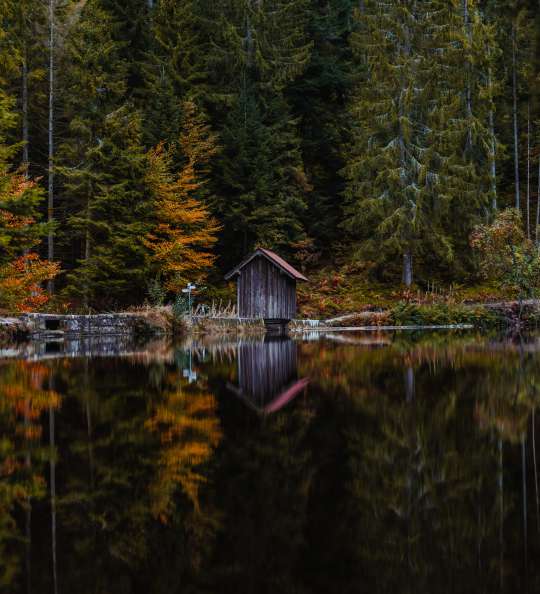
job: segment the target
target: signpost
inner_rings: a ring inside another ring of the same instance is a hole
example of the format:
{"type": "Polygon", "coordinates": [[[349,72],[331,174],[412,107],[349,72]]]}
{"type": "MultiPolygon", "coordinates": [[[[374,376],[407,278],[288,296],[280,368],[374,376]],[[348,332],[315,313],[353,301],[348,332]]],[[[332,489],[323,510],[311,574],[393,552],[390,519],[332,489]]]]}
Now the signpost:
{"type": "Polygon", "coordinates": [[[192,293],[192,291],[196,289],[195,285],[189,282],[185,289],[182,289],[182,293],[187,293],[188,295],[188,301],[189,315],[191,316],[192,293]]]}
{"type": "Polygon", "coordinates": [[[193,370],[192,365],[192,350],[190,347],[189,352],[189,367],[183,369],[183,377],[187,379],[190,384],[196,381],[197,379],[197,372],[193,370]]]}
{"type": "MultiPolygon", "coordinates": [[[[183,377],[187,378],[190,384],[191,383],[197,380],[197,373],[193,371],[192,366],[192,352],[190,347],[189,354],[189,368],[183,370],[183,377]]],[[[192,292],[196,289],[196,285],[189,282],[185,288],[181,292],[188,295],[188,302],[189,314],[191,317],[192,311],[192,292]]]]}

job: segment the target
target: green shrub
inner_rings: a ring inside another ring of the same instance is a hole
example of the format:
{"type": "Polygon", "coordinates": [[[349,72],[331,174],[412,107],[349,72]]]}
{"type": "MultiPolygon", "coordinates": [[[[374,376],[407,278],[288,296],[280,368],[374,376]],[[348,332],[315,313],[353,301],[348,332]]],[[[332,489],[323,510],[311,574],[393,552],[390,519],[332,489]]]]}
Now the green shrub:
{"type": "Polygon", "coordinates": [[[470,324],[480,327],[490,327],[498,325],[501,323],[500,317],[490,309],[480,306],[473,308],[462,305],[434,304],[430,305],[420,305],[412,303],[401,302],[391,310],[391,317],[393,325],[416,325],[420,326],[433,325],[447,325],[470,324]]]}
{"type": "Polygon", "coordinates": [[[162,306],[165,301],[167,293],[161,282],[158,276],[148,283],[148,297],[151,305],[156,306],[162,306]]]}
{"type": "Polygon", "coordinates": [[[178,293],[175,298],[172,307],[173,316],[176,321],[180,320],[186,315],[190,314],[189,307],[189,300],[187,296],[182,293],[178,293]]]}

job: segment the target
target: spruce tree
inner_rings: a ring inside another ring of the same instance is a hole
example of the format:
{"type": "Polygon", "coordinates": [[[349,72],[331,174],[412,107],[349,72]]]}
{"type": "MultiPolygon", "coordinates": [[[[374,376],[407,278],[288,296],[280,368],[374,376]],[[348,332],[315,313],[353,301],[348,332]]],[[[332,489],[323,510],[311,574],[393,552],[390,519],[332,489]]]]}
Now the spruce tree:
{"type": "Polygon", "coordinates": [[[488,187],[484,185],[486,176],[476,170],[477,152],[485,152],[486,131],[483,117],[476,118],[467,108],[467,85],[472,85],[471,72],[462,66],[470,60],[470,47],[465,42],[467,32],[458,6],[436,0],[420,4],[415,1],[391,4],[373,0],[365,3],[363,13],[357,12],[358,29],[352,36],[353,51],[367,64],[366,77],[359,85],[352,107],[354,126],[350,153],[345,171],[347,182],[346,198],[348,219],[345,225],[357,242],[363,258],[385,268],[391,275],[396,269],[389,263],[397,258],[402,260],[402,280],[409,287],[413,281],[413,259],[429,261],[431,265],[447,266],[455,258],[456,218],[462,226],[468,216],[474,220],[487,207],[488,187]]]}
{"type": "MultiPolygon", "coordinates": [[[[495,131],[490,126],[490,118],[493,114],[497,83],[494,72],[494,64],[498,54],[495,44],[493,28],[487,23],[479,9],[477,0],[463,0],[457,3],[437,2],[438,14],[436,27],[440,35],[433,35],[436,41],[429,49],[435,60],[440,51],[440,37],[447,41],[446,56],[441,57],[440,70],[436,77],[436,100],[431,117],[436,119],[430,126],[436,132],[430,140],[443,158],[440,163],[440,177],[442,182],[436,192],[445,194],[448,198],[448,212],[442,222],[444,233],[449,239],[450,253],[450,266],[441,270],[454,277],[465,278],[472,269],[472,262],[468,251],[469,237],[476,223],[489,216],[496,197],[496,181],[493,177],[493,162],[499,145],[495,131]]],[[[436,260],[426,256],[425,265],[433,270],[441,269],[436,260]]],[[[438,249],[427,249],[439,257],[438,249]]]]}
{"type": "Polygon", "coordinates": [[[290,117],[285,119],[283,105],[275,105],[276,113],[270,111],[265,114],[254,96],[242,94],[228,117],[222,134],[223,152],[221,160],[221,172],[222,192],[216,205],[216,211],[224,226],[222,240],[233,260],[238,260],[257,245],[273,247],[286,253],[291,251],[291,243],[301,239],[304,234],[302,220],[306,207],[304,195],[309,188],[301,167],[301,156],[295,121],[290,117]]]}
{"type": "Polygon", "coordinates": [[[97,3],[98,7],[107,12],[116,24],[114,32],[114,40],[120,43],[120,55],[128,66],[127,81],[130,98],[137,98],[144,87],[143,65],[145,61],[145,57],[151,45],[151,35],[150,31],[154,8],[149,5],[148,0],[99,0],[97,3]]]}
{"type": "Polygon", "coordinates": [[[501,143],[505,150],[501,151],[498,161],[500,176],[500,206],[510,206],[522,208],[526,215],[527,171],[527,115],[530,111],[532,123],[539,118],[538,102],[535,96],[537,85],[535,72],[535,28],[534,15],[539,13],[536,5],[518,0],[485,0],[482,4],[483,18],[492,24],[496,45],[493,71],[501,89],[496,99],[496,116],[495,124],[501,143]]]}
{"type": "Polygon", "coordinates": [[[155,145],[161,141],[172,143],[179,137],[182,117],[181,105],[184,100],[196,100],[199,105],[203,105],[207,89],[208,70],[207,63],[210,47],[209,37],[201,8],[205,4],[197,0],[187,0],[180,3],[173,0],[162,0],[153,7],[151,22],[151,40],[141,68],[144,79],[144,87],[139,94],[141,108],[144,112],[145,124],[145,137],[150,144],[155,145]]]}
{"type": "Polygon", "coordinates": [[[307,196],[308,209],[306,219],[307,232],[315,241],[315,245],[329,255],[341,233],[340,226],[343,216],[343,206],[340,197],[344,188],[343,179],[339,173],[344,165],[343,147],[346,141],[349,125],[346,107],[347,99],[352,87],[355,74],[349,40],[353,22],[352,17],[353,5],[357,4],[351,0],[333,0],[327,1],[311,0],[308,11],[307,32],[314,45],[305,72],[293,82],[287,91],[294,113],[300,117],[301,148],[306,174],[313,189],[307,196]]]}
{"type": "Polygon", "coordinates": [[[3,54],[2,63],[5,78],[4,83],[5,87],[17,100],[17,109],[20,114],[19,125],[11,131],[14,142],[21,142],[20,149],[21,162],[28,168],[31,153],[30,136],[34,129],[30,130],[30,109],[35,89],[35,83],[43,77],[42,35],[40,30],[43,26],[45,17],[44,4],[25,0],[16,1],[10,0],[5,0],[0,10],[9,20],[9,27],[0,43],[0,50],[3,54]]]}
{"type": "Polygon", "coordinates": [[[60,173],[63,186],[62,201],[67,216],[63,239],[71,246],[75,256],[74,269],[67,277],[66,292],[74,302],[85,307],[112,306],[130,303],[142,298],[146,284],[147,259],[143,239],[147,229],[148,199],[145,184],[145,158],[142,143],[141,117],[126,97],[128,68],[121,56],[121,44],[115,39],[116,21],[100,8],[97,0],[90,0],[85,7],[77,28],[69,41],[68,53],[70,68],[62,81],[64,89],[64,113],[69,125],[60,149],[60,173]],[[76,87],[80,93],[72,92],[76,87]]]}
{"type": "Polygon", "coordinates": [[[224,226],[220,250],[224,255],[224,266],[229,265],[259,243],[286,253],[291,252],[291,244],[305,236],[303,219],[306,207],[306,196],[311,189],[304,171],[300,146],[299,120],[294,116],[286,94],[287,86],[303,72],[308,62],[311,46],[306,34],[307,0],[269,2],[250,0],[227,0],[216,4],[215,10],[221,13],[218,17],[222,51],[213,57],[217,75],[211,82],[219,87],[219,94],[214,94],[213,116],[226,118],[221,135],[223,150],[217,180],[219,186],[218,199],[214,205],[215,211],[224,226]]]}
{"type": "Polygon", "coordinates": [[[68,286],[66,292],[78,302],[95,307],[115,307],[139,302],[144,299],[149,261],[143,241],[149,227],[149,204],[148,189],[145,184],[145,156],[142,146],[141,117],[128,103],[107,115],[103,135],[95,154],[97,178],[93,187],[88,209],[81,217],[72,219],[72,224],[75,228],[81,224],[86,227],[84,256],[75,270],[68,275],[68,286]]]}

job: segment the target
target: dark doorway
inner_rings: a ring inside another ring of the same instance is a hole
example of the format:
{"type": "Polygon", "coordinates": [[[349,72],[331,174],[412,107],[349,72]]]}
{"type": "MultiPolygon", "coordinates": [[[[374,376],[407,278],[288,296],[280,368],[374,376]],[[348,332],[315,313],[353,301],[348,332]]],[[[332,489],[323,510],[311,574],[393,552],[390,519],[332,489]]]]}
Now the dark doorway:
{"type": "Polygon", "coordinates": [[[45,322],[45,329],[47,330],[56,331],[60,330],[60,320],[58,319],[46,319],[45,322]]]}

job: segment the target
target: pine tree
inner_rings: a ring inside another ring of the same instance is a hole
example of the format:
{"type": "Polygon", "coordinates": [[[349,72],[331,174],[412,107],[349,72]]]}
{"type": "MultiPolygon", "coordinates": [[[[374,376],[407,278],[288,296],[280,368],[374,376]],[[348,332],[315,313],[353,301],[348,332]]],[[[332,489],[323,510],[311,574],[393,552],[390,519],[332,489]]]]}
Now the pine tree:
{"type": "Polygon", "coordinates": [[[84,255],[79,264],[67,277],[68,285],[65,292],[79,303],[93,307],[113,307],[140,302],[144,296],[149,263],[143,240],[148,231],[149,211],[148,189],[145,184],[146,159],[141,143],[142,137],[140,115],[127,103],[106,116],[103,129],[103,135],[93,155],[96,176],[93,180],[85,213],[71,220],[72,227],[85,227],[85,248],[84,255]]]}
{"type": "Polygon", "coordinates": [[[424,258],[448,264],[455,258],[456,225],[479,216],[487,206],[488,187],[484,187],[485,175],[480,175],[476,168],[477,151],[486,153],[484,120],[468,109],[472,88],[471,72],[462,65],[470,60],[470,47],[465,42],[468,32],[456,5],[436,0],[425,3],[407,2],[391,5],[376,0],[365,3],[363,14],[357,13],[360,25],[352,37],[353,51],[364,59],[368,67],[366,78],[360,83],[352,108],[355,124],[350,156],[345,171],[348,182],[346,192],[348,220],[346,226],[358,241],[363,258],[380,265],[400,256],[403,263],[402,281],[408,286],[413,283],[413,259],[424,258]],[[456,87],[463,90],[461,94],[454,92],[456,87]]]}
{"type": "Polygon", "coordinates": [[[292,83],[287,93],[294,111],[301,119],[301,149],[306,174],[313,189],[307,196],[308,207],[306,215],[307,233],[316,240],[314,245],[329,255],[341,232],[340,225],[343,218],[343,206],[340,197],[344,189],[343,179],[338,172],[344,167],[343,148],[347,137],[349,125],[346,107],[347,98],[352,88],[354,71],[349,39],[352,26],[352,14],[354,2],[350,0],[333,0],[329,1],[311,0],[307,19],[308,35],[314,44],[305,72],[292,83]]]}
{"type": "Polygon", "coordinates": [[[86,6],[72,34],[68,40],[66,50],[65,69],[60,80],[61,88],[65,90],[62,95],[62,109],[67,125],[63,135],[65,140],[59,145],[59,168],[63,189],[61,198],[67,226],[61,237],[65,245],[66,265],[71,267],[91,256],[91,245],[92,203],[103,175],[100,170],[102,154],[100,150],[103,143],[107,118],[125,100],[127,68],[119,55],[117,42],[113,39],[114,23],[109,15],[99,8],[95,0],[86,6]],[[71,92],[76,88],[81,90],[81,95],[71,92]]]}
{"type": "Polygon", "coordinates": [[[114,40],[120,43],[121,57],[128,66],[127,81],[130,99],[136,100],[144,86],[144,75],[142,70],[146,55],[151,45],[151,24],[154,8],[149,6],[148,0],[131,0],[127,2],[123,0],[97,0],[97,6],[109,14],[115,23],[114,40]]]}
{"type": "Polygon", "coordinates": [[[310,189],[302,168],[299,141],[296,128],[297,122],[278,103],[264,115],[255,97],[249,94],[240,96],[237,103],[227,119],[222,135],[224,149],[221,161],[221,172],[222,192],[217,203],[216,211],[224,226],[222,241],[234,259],[240,258],[257,245],[273,247],[286,253],[290,252],[292,243],[304,238],[302,219],[306,209],[305,195],[310,189]]]}
{"type": "Polygon", "coordinates": [[[225,227],[220,247],[225,267],[258,244],[263,244],[286,253],[291,251],[291,243],[302,239],[305,235],[303,219],[310,185],[305,175],[300,147],[299,120],[293,114],[285,92],[289,84],[304,71],[312,48],[306,35],[307,2],[303,0],[269,2],[249,0],[229,0],[216,4],[215,10],[222,14],[218,19],[221,36],[222,52],[214,57],[217,76],[213,83],[221,90],[212,109],[214,117],[224,116],[226,122],[220,136],[224,148],[217,175],[218,197],[213,209],[225,227]]]}
{"type": "Polygon", "coordinates": [[[188,102],[183,105],[184,116],[179,149],[184,158],[184,164],[178,173],[173,172],[172,149],[167,150],[162,143],[150,152],[147,182],[153,193],[156,225],[148,235],[145,243],[150,250],[158,277],[163,279],[166,289],[177,294],[187,282],[201,281],[212,265],[215,259],[210,250],[216,242],[219,226],[211,216],[205,203],[206,177],[208,163],[217,151],[216,140],[194,103],[188,102]]]}
{"type": "Polygon", "coordinates": [[[0,44],[4,49],[6,55],[3,61],[4,70],[7,79],[5,83],[11,94],[18,99],[17,104],[20,115],[20,126],[11,130],[14,134],[13,141],[22,143],[20,147],[21,163],[28,169],[31,151],[30,136],[34,132],[30,124],[30,108],[35,89],[34,84],[43,78],[42,48],[42,38],[40,29],[44,23],[44,4],[25,0],[18,1],[6,0],[1,8],[0,12],[9,16],[9,30],[0,44]]]}
{"type": "MultiPolygon", "coordinates": [[[[498,53],[494,37],[495,32],[481,13],[476,0],[462,0],[456,4],[439,2],[439,24],[441,33],[454,41],[448,49],[441,74],[437,79],[439,99],[439,106],[435,112],[440,130],[438,151],[445,156],[441,169],[442,189],[449,199],[448,215],[443,222],[445,233],[450,238],[452,259],[450,273],[464,279],[473,267],[468,248],[469,237],[475,225],[490,212],[496,200],[496,174],[493,170],[499,143],[490,119],[493,115],[497,84],[493,69],[498,53]],[[454,102],[455,97],[459,98],[459,103],[454,102]]],[[[437,262],[426,259],[426,263],[432,268],[437,268],[437,262]]]]}
{"type": "Polygon", "coordinates": [[[207,63],[210,47],[209,37],[204,19],[204,3],[199,0],[186,0],[180,3],[173,0],[162,0],[153,7],[151,22],[151,41],[142,66],[145,87],[139,92],[141,108],[144,112],[145,124],[145,135],[152,146],[161,141],[172,143],[179,137],[182,117],[181,105],[184,100],[194,100],[203,105],[207,91],[208,68],[207,63]]]}
{"type": "Polygon", "coordinates": [[[145,223],[136,220],[136,212],[144,201],[144,156],[140,140],[140,119],[126,100],[127,66],[121,58],[119,44],[114,38],[116,23],[94,0],[90,0],[85,7],[77,26],[68,41],[66,61],[70,66],[61,82],[63,88],[69,91],[62,96],[65,119],[69,122],[64,141],[59,148],[61,165],[59,169],[63,186],[62,201],[67,216],[64,240],[75,253],[75,271],[68,276],[67,293],[85,306],[96,305],[100,298],[101,288],[107,284],[107,278],[115,277],[109,297],[118,302],[133,289],[128,279],[132,277],[139,278],[144,267],[144,251],[136,233],[145,223]],[[134,268],[129,271],[120,261],[125,256],[134,268]],[[71,93],[72,88],[78,88],[81,93],[71,93]]]}
{"type": "Polygon", "coordinates": [[[412,258],[417,242],[417,210],[421,189],[418,183],[419,164],[421,138],[413,136],[417,130],[422,130],[424,122],[416,122],[415,102],[419,102],[417,89],[422,90],[418,71],[422,64],[413,51],[418,51],[419,36],[416,6],[408,2],[398,6],[385,5],[372,0],[359,17],[361,21],[359,31],[351,37],[353,51],[364,55],[369,68],[353,106],[355,128],[352,149],[346,171],[348,181],[347,194],[350,215],[349,228],[362,242],[362,248],[367,257],[375,258],[381,246],[388,252],[403,259],[403,279],[406,284],[412,283],[412,258]]]}
{"type": "Polygon", "coordinates": [[[532,110],[531,121],[537,120],[538,116],[537,102],[534,96],[536,85],[534,71],[535,40],[533,15],[538,9],[530,3],[517,0],[486,0],[481,8],[485,19],[492,23],[496,43],[494,71],[496,80],[500,81],[500,92],[496,100],[496,128],[502,144],[507,149],[502,151],[498,160],[500,174],[500,184],[501,206],[511,206],[526,209],[527,175],[527,117],[528,105],[532,110]]]}

